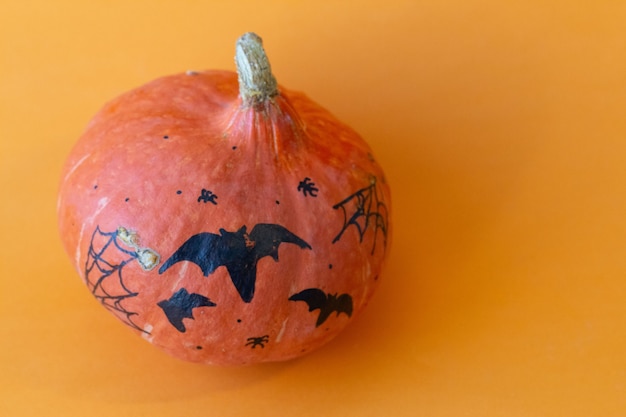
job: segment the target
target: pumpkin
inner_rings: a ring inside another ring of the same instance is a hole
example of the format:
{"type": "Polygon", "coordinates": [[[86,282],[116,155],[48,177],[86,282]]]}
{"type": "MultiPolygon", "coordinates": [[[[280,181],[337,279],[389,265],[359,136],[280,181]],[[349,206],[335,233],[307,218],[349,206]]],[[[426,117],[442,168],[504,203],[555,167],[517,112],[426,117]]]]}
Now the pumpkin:
{"type": "Polygon", "coordinates": [[[128,92],[109,102],[95,115],[69,155],[62,174],[58,200],[58,224],[64,247],[91,294],[110,312],[146,340],[179,359],[208,364],[235,365],[291,359],[312,351],[332,339],[364,309],[377,287],[391,238],[390,191],[383,172],[362,137],[305,96],[277,85],[259,37],[249,32],[236,42],[236,72],[215,70],[168,75],[128,92]]]}

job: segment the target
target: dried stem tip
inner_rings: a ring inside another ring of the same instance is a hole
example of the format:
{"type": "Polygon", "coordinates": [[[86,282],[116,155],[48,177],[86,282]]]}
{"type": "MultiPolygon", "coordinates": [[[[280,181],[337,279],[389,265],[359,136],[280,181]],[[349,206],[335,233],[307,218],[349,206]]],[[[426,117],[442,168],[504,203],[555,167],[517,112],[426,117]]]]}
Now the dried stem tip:
{"type": "Polygon", "coordinates": [[[262,39],[257,35],[251,32],[243,35],[237,40],[235,58],[238,76],[240,92],[244,104],[251,105],[261,103],[277,95],[278,91],[276,80],[271,71],[271,67],[262,45],[262,39]]]}

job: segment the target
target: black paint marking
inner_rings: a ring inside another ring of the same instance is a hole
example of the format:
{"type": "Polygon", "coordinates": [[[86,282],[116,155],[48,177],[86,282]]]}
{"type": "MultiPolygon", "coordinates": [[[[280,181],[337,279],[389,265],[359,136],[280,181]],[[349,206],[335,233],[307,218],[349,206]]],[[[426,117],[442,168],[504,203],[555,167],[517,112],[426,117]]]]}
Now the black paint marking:
{"type": "Polygon", "coordinates": [[[219,197],[216,195],[211,191],[206,189],[202,189],[200,195],[197,200],[198,202],[202,202],[206,203],[210,202],[215,205],[217,205],[218,204],[216,200],[219,197]]]}
{"type": "Polygon", "coordinates": [[[345,313],[349,318],[351,316],[353,308],[352,297],[348,294],[342,294],[338,296],[337,294],[327,294],[322,290],[315,288],[309,288],[311,289],[306,289],[289,297],[289,301],[304,301],[307,303],[310,312],[319,308],[320,312],[316,324],[317,327],[324,323],[331,314],[331,313],[336,312],[337,317],[340,313],[345,313]]]}
{"type": "Polygon", "coordinates": [[[232,281],[244,302],[250,302],[254,295],[258,260],[270,255],[278,263],[278,249],[281,243],[292,243],[304,249],[312,249],[308,243],[282,226],[275,224],[257,224],[249,234],[245,225],[233,233],[220,228],[220,234],[206,233],[201,233],[194,235],[181,245],[177,251],[161,266],[158,273],[162,274],[175,263],[182,261],[191,261],[200,267],[205,277],[213,273],[219,266],[225,266],[229,273],[232,281]]]}
{"type": "Polygon", "coordinates": [[[311,180],[309,177],[305,177],[304,180],[300,181],[298,185],[297,190],[302,192],[305,197],[307,196],[307,192],[310,196],[314,197],[317,197],[317,193],[319,190],[311,180]]]}
{"type": "Polygon", "coordinates": [[[277,200],[274,202],[278,205],[281,203],[279,202],[281,201],[277,200]]]}
{"type": "Polygon", "coordinates": [[[269,342],[269,335],[263,335],[265,336],[255,337],[251,337],[247,338],[247,342],[244,346],[251,346],[252,349],[256,348],[256,346],[260,346],[261,348],[265,348],[265,344],[269,342]]]}
{"type": "Polygon", "coordinates": [[[197,351],[198,350],[202,350],[204,348],[201,346],[196,346],[197,351]]]}
{"type": "Polygon", "coordinates": [[[167,300],[163,300],[157,303],[158,306],[162,308],[170,323],[180,332],[185,332],[186,328],[183,322],[184,318],[194,319],[193,314],[193,309],[200,307],[212,307],[216,305],[208,298],[202,295],[195,293],[188,293],[185,288],[181,288],[167,300]]]}
{"type": "Polygon", "coordinates": [[[241,319],[237,319],[237,322],[240,323],[243,321],[241,319]]]}
{"type": "Polygon", "coordinates": [[[237,146],[232,146],[232,150],[236,150],[237,148],[237,146]]]}
{"type": "Polygon", "coordinates": [[[329,269],[332,269],[333,267],[332,263],[331,265],[330,263],[328,266],[329,269]]]}
{"type": "Polygon", "coordinates": [[[181,190],[177,190],[176,193],[177,194],[179,195],[183,193],[182,192],[181,190]]]}
{"type": "Polygon", "coordinates": [[[141,328],[132,319],[138,313],[127,310],[123,305],[124,301],[138,295],[136,291],[131,291],[125,284],[122,272],[126,265],[139,257],[136,251],[127,249],[123,247],[117,237],[117,231],[111,232],[104,232],[97,226],[92,235],[87,255],[84,272],[87,286],[95,298],[106,308],[111,311],[126,324],[136,330],[149,334],[149,332],[141,328]]]}
{"type": "Polygon", "coordinates": [[[96,185],[93,186],[94,189],[97,189],[98,187],[97,183],[96,185]]]}
{"type": "Polygon", "coordinates": [[[384,245],[386,249],[388,225],[388,213],[386,205],[379,198],[376,187],[376,179],[374,178],[370,186],[360,189],[343,200],[333,206],[333,209],[342,209],[344,216],[344,223],[341,230],[332,241],[333,244],[340,240],[346,230],[351,226],[356,227],[359,235],[360,242],[362,242],[365,234],[371,227],[374,229],[374,241],[371,254],[374,253],[379,230],[383,233],[384,245]]]}
{"type": "Polygon", "coordinates": [[[168,135],[164,135],[163,138],[164,139],[166,140],[170,138],[169,137],[168,135]]]}
{"type": "Polygon", "coordinates": [[[126,197],[124,201],[127,202],[131,199],[127,197],[127,199],[126,197]]]}

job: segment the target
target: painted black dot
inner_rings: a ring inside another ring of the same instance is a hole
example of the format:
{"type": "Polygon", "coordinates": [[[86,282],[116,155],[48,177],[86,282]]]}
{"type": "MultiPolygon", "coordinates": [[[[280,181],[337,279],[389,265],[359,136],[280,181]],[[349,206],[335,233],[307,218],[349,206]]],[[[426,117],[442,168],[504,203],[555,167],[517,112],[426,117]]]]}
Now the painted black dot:
{"type": "Polygon", "coordinates": [[[168,135],[164,135],[163,138],[163,139],[167,139],[165,140],[169,139],[169,136],[168,135]]]}
{"type": "Polygon", "coordinates": [[[202,346],[196,346],[197,351],[198,350],[202,350],[203,349],[202,346]]]}
{"type": "Polygon", "coordinates": [[[182,192],[181,190],[177,190],[176,193],[177,194],[179,195],[183,193],[182,192]]]}
{"type": "Polygon", "coordinates": [[[240,323],[243,321],[241,319],[237,319],[237,322],[240,323]]]}
{"type": "Polygon", "coordinates": [[[236,150],[237,148],[237,146],[232,146],[232,150],[236,150]]]}
{"type": "Polygon", "coordinates": [[[96,185],[93,186],[94,189],[97,189],[98,187],[97,183],[96,185]]]}
{"type": "Polygon", "coordinates": [[[281,201],[277,200],[274,202],[278,205],[281,203],[279,202],[281,201]]]}
{"type": "Polygon", "coordinates": [[[331,265],[330,263],[328,266],[329,269],[332,269],[333,267],[332,263],[331,265]]]}
{"type": "Polygon", "coordinates": [[[124,201],[127,202],[131,199],[127,197],[127,199],[126,197],[124,201]]]}

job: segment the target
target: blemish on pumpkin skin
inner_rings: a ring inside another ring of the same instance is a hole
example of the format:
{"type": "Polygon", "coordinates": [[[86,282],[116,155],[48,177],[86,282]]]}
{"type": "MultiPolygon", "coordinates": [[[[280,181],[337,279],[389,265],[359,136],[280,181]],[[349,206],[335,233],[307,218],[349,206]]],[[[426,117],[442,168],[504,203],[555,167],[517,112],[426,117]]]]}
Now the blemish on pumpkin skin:
{"type": "Polygon", "coordinates": [[[142,247],[139,244],[139,238],[136,232],[131,231],[121,226],[117,230],[117,234],[121,241],[130,247],[134,249],[137,255],[137,260],[140,265],[145,271],[149,271],[155,268],[160,263],[160,256],[157,252],[150,248],[142,247]]]}
{"type": "Polygon", "coordinates": [[[160,257],[154,250],[150,249],[141,248],[137,249],[137,253],[138,257],[137,259],[139,263],[144,270],[148,271],[154,268],[159,263],[160,257]]]}

